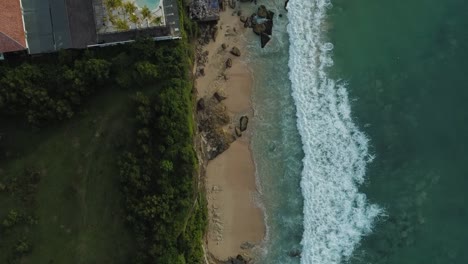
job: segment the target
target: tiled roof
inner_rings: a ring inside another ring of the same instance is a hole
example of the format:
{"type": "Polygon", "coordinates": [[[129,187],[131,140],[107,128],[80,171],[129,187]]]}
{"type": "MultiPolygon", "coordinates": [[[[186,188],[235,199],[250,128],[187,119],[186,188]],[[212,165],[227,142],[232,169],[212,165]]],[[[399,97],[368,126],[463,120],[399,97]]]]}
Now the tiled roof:
{"type": "Polygon", "coordinates": [[[26,42],[21,9],[20,0],[0,0],[0,52],[5,52],[16,51],[26,49],[26,42]]]}

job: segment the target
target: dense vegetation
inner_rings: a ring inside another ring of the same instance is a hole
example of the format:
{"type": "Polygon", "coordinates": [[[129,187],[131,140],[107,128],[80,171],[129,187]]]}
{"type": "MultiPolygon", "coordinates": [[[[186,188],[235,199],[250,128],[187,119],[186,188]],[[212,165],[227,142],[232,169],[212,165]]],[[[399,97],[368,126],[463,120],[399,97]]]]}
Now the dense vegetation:
{"type": "Polygon", "coordinates": [[[20,115],[26,118],[31,124],[38,125],[51,120],[64,120],[72,117],[76,109],[82,102],[84,97],[89,96],[94,90],[102,85],[109,78],[110,62],[100,59],[86,57],[77,60],[69,67],[67,61],[62,61],[58,65],[48,64],[38,64],[24,63],[16,67],[2,67],[3,71],[0,80],[0,112],[15,115],[20,115]]]}
{"type": "MultiPolygon", "coordinates": [[[[34,243],[39,240],[27,234],[39,224],[47,236],[49,226],[45,209],[50,206],[43,201],[51,201],[57,210],[63,207],[61,199],[73,201],[92,205],[94,197],[106,195],[98,193],[82,197],[83,190],[88,184],[105,176],[110,188],[112,184],[112,173],[118,172],[122,194],[118,200],[125,212],[125,221],[133,232],[137,249],[134,257],[120,261],[136,263],[202,263],[203,252],[201,244],[206,222],[206,204],[203,194],[198,192],[196,179],[197,163],[193,143],[192,87],[190,70],[193,52],[185,34],[196,35],[197,28],[182,16],[184,40],[158,44],[145,38],[129,45],[84,51],[66,51],[38,58],[9,62],[0,66],[0,120],[22,120],[30,127],[40,128],[35,130],[23,129],[23,137],[13,136],[17,131],[0,129],[0,196],[5,195],[11,202],[0,203],[0,251],[11,250],[9,254],[0,253],[0,257],[8,255],[8,262],[36,263],[34,259],[23,258],[41,246],[34,243]],[[74,174],[75,169],[69,166],[78,166],[82,178],[83,165],[79,162],[86,163],[86,179],[79,179],[79,183],[69,183],[68,174],[74,174]],[[96,110],[88,103],[99,95],[120,94],[117,101],[97,99],[96,110]],[[24,160],[9,150],[17,148],[26,137],[24,160]],[[46,170],[40,165],[58,162],[61,169],[54,174],[54,168],[48,165],[46,170]],[[70,144],[66,135],[74,135],[79,138],[70,144]],[[55,151],[63,151],[61,156],[47,156],[55,151]],[[54,190],[48,190],[53,185],[60,197],[52,197],[54,190]],[[101,116],[107,121],[99,125],[95,124],[101,116]],[[36,151],[30,143],[43,146],[36,151]],[[8,144],[4,144],[4,136],[9,137],[8,144]],[[83,142],[88,151],[75,141],[83,142]],[[49,181],[48,185],[42,183],[43,177],[49,181]],[[107,165],[111,159],[114,165],[107,165]]],[[[98,209],[89,210],[84,207],[87,214],[99,214],[98,209]]],[[[73,228],[61,227],[68,234],[73,234],[73,228]]],[[[91,215],[79,223],[89,221],[91,215]]],[[[117,217],[121,213],[111,213],[117,217]]],[[[74,212],[77,218],[83,217],[74,212]]]]}

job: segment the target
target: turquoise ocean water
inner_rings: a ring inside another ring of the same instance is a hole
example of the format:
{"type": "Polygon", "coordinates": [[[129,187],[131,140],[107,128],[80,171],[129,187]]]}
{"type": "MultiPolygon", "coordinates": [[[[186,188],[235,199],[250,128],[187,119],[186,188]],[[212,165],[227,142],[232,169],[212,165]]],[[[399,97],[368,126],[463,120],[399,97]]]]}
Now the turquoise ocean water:
{"type": "Polygon", "coordinates": [[[468,2],[461,0],[409,0],[405,1],[375,0],[290,0],[288,16],[283,10],[284,1],[258,1],[284,16],[276,19],[273,40],[264,50],[259,49],[257,40],[251,42],[253,52],[250,59],[255,74],[254,101],[256,126],[252,144],[262,202],[265,209],[268,232],[259,263],[357,263],[420,264],[433,263],[468,263],[468,190],[468,6],[468,2]],[[288,253],[301,251],[301,257],[290,257],[288,253]]]}

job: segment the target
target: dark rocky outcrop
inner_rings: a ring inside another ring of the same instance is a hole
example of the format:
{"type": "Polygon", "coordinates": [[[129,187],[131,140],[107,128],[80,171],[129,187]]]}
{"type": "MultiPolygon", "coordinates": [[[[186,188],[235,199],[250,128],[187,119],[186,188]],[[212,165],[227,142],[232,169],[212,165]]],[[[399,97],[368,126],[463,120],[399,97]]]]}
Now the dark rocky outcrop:
{"type": "Polygon", "coordinates": [[[271,39],[271,37],[265,33],[262,33],[261,36],[261,48],[264,48],[266,45],[271,39]]]}
{"type": "Polygon", "coordinates": [[[253,27],[253,32],[261,37],[261,46],[263,49],[271,39],[272,32],[273,26],[273,22],[274,12],[268,9],[262,4],[258,9],[256,13],[252,14],[248,20],[244,23],[244,27],[253,27]]]}
{"type": "Polygon", "coordinates": [[[236,0],[229,0],[229,6],[233,9],[237,8],[236,7],[236,0]]]}
{"type": "Polygon", "coordinates": [[[265,27],[264,33],[269,34],[267,35],[272,35],[273,21],[271,20],[269,20],[264,23],[263,24],[265,27]]]}
{"type": "Polygon", "coordinates": [[[247,129],[248,121],[249,121],[247,116],[242,116],[240,119],[240,126],[239,126],[241,131],[243,132],[244,131],[247,129]]]}
{"type": "Polygon", "coordinates": [[[223,50],[226,50],[227,46],[224,42],[221,46],[223,50]]]}
{"type": "Polygon", "coordinates": [[[273,20],[274,14],[275,13],[270,10],[268,10],[267,13],[267,17],[266,18],[270,20],[273,20]]]}
{"type": "Polygon", "coordinates": [[[235,128],[235,133],[237,137],[241,137],[242,135],[242,133],[239,127],[237,125],[235,128]]]}
{"type": "Polygon", "coordinates": [[[197,111],[201,111],[205,110],[205,102],[204,98],[202,98],[198,100],[197,105],[197,111]]]}
{"type": "Polygon", "coordinates": [[[258,8],[257,15],[261,18],[267,18],[268,14],[268,12],[267,8],[263,5],[262,5],[258,8]]]}
{"type": "Polygon", "coordinates": [[[244,24],[244,28],[252,27],[252,17],[248,17],[247,19],[246,17],[246,20],[244,24]]]}
{"type": "Polygon", "coordinates": [[[288,256],[293,257],[300,257],[301,255],[301,251],[297,249],[294,249],[288,252],[288,256]]]}
{"type": "Polygon", "coordinates": [[[255,24],[253,27],[253,32],[258,35],[262,35],[260,34],[262,33],[266,30],[266,26],[265,23],[261,23],[263,24],[255,24]]]}
{"type": "Polygon", "coordinates": [[[218,102],[222,102],[220,101],[227,99],[227,96],[223,90],[220,90],[216,91],[213,95],[213,96],[218,102]]]}
{"type": "Polygon", "coordinates": [[[230,53],[236,56],[241,56],[241,52],[240,51],[237,47],[233,47],[230,52],[232,52],[230,53]]]}
{"type": "Polygon", "coordinates": [[[228,58],[225,64],[226,68],[231,68],[232,66],[232,59],[230,58],[228,58]]]}
{"type": "Polygon", "coordinates": [[[244,23],[248,21],[247,20],[248,18],[244,16],[240,16],[240,21],[244,23]]]}
{"type": "Polygon", "coordinates": [[[235,139],[235,135],[231,132],[224,129],[230,122],[230,118],[226,110],[226,107],[213,96],[209,99],[204,98],[204,110],[197,111],[197,117],[199,130],[200,132],[206,140],[206,155],[209,160],[213,159],[226,150],[235,139]]]}
{"type": "Polygon", "coordinates": [[[249,260],[248,260],[241,255],[237,255],[235,258],[231,257],[226,261],[225,261],[221,263],[228,264],[245,264],[250,263],[249,260]]]}

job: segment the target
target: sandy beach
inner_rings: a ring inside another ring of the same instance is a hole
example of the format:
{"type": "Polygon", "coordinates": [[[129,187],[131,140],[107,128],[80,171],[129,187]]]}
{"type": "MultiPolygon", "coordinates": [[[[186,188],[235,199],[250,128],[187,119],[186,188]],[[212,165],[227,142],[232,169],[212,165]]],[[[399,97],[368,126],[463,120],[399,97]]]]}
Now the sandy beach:
{"type": "MultiPolygon", "coordinates": [[[[206,240],[206,246],[210,255],[219,260],[226,260],[239,254],[251,257],[254,246],[261,243],[265,235],[265,228],[262,210],[256,205],[255,200],[257,194],[254,163],[250,147],[250,137],[252,124],[249,123],[246,131],[231,144],[229,148],[207,164],[205,182],[208,203],[209,219],[209,228],[206,240]]],[[[239,118],[244,115],[249,117],[251,123],[253,112],[251,98],[251,94],[253,79],[251,71],[245,61],[245,57],[248,52],[245,47],[245,39],[247,34],[253,34],[250,29],[245,29],[238,16],[233,14],[234,10],[228,7],[226,11],[222,12],[218,26],[219,30],[215,41],[203,46],[203,51],[208,51],[208,62],[204,67],[205,75],[197,78],[197,86],[198,98],[211,98],[216,91],[222,90],[227,98],[223,102],[232,122],[223,128],[234,135],[234,128],[239,122],[239,118]],[[238,47],[241,53],[240,57],[234,56],[229,52],[233,46],[238,47]],[[225,65],[228,58],[232,58],[232,67],[227,69],[225,65]],[[227,46],[226,50],[221,47],[223,42],[227,46]]]]}

